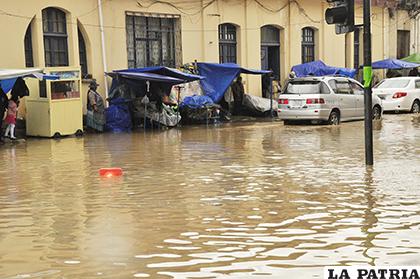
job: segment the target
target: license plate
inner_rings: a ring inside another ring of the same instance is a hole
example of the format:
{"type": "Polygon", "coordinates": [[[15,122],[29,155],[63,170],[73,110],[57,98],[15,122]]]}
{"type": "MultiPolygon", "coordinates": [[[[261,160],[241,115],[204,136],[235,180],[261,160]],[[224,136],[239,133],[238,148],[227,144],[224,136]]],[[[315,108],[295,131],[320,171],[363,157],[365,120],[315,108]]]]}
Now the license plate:
{"type": "Polygon", "coordinates": [[[300,107],[304,105],[304,101],[302,100],[289,100],[289,104],[291,108],[294,107],[300,107]]]}

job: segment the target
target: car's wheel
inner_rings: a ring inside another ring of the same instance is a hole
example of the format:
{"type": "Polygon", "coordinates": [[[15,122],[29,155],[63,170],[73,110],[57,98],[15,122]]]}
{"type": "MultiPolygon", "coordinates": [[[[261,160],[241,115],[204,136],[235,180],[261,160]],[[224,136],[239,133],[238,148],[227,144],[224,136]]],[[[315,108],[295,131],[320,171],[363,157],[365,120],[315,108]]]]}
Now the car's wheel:
{"type": "Polygon", "coordinates": [[[413,113],[420,113],[420,102],[419,100],[415,100],[412,106],[411,111],[413,113]]]}
{"type": "Polygon", "coordinates": [[[381,118],[381,108],[377,105],[373,107],[372,114],[372,119],[375,120],[380,120],[381,118]]]}
{"type": "Polygon", "coordinates": [[[340,116],[339,112],[335,111],[332,111],[329,117],[328,122],[329,125],[339,125],[340,123],[340,116]]]}

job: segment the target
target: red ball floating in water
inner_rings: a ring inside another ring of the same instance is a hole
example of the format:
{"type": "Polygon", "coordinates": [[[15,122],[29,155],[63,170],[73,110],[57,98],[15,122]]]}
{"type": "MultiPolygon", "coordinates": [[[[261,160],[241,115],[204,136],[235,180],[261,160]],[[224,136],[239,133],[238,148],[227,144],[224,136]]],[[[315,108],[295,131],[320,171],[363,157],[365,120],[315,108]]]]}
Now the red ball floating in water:
{"type": "Polygon", "coordinates": [[[99,175],[103,177],[107,177],[122,176],[123,174],[123,172],[121,168],[101,168],[99,171],[99,175]]]}

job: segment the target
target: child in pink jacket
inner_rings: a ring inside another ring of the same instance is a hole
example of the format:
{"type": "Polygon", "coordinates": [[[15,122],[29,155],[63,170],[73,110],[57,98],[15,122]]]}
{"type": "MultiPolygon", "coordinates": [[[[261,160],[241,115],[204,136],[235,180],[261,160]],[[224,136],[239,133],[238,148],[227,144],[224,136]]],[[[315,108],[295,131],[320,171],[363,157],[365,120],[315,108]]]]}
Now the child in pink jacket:
{"type": "Polygon", "coordinates": [[[7,127],[5,133],[5,137],[7,137],[10,135],[11,140],[12,139],[16,139],[14,132],[16,123],[17,111],[17,105],[16,100],[12,99],[10,99],[8,103],[7,113],[6,116],[5,121],[7,125],[7,127]]]}

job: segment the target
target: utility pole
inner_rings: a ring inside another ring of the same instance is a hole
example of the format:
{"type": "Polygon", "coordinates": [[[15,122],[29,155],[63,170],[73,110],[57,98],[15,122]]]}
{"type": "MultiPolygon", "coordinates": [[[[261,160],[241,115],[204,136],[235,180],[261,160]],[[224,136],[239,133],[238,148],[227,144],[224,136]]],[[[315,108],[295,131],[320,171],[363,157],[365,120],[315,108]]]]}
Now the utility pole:
{"type": "MultiPolygon", "coordinates": [[[[364,58],[363,78],[364,76],[364,108],[365,118],[364,122],[365,130],[365,161],[367,166],[373,166],[373,144],[372,101],[372,79],[371,32],[371,0],[363,0],[363,19],[364,17],[363,32],[364,58]]],[[[354,23],[354,0],[326,0],[332,6],[326,10],[325,17],[327,24],[336,24],[336,34],[342,34],[354,31],[355,26],[354,23]]]]}
{"type": "Polygon", "coordinates": [[[371,0],[364,0],[363,5],[363,10],[364,26],[363,30],[364,58],[364,66],[363,70],[364,84],[364,106],[365,118],[364,122],[365,130],[365,161],[367,166],[372,166],[374,162],[373,157],[373,145],[372,102],[372,58],[371,51],[372,53],[371,44],[371,0]]]}

